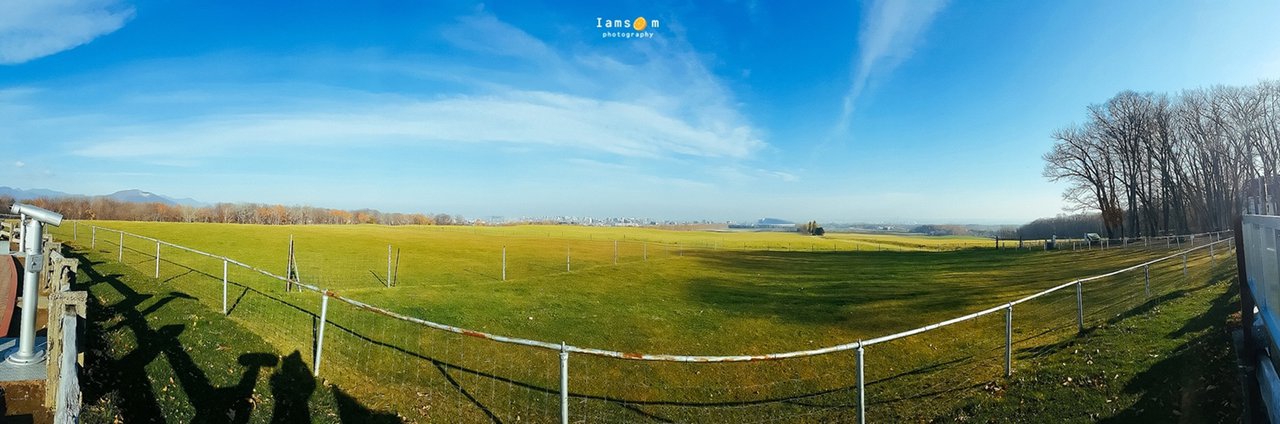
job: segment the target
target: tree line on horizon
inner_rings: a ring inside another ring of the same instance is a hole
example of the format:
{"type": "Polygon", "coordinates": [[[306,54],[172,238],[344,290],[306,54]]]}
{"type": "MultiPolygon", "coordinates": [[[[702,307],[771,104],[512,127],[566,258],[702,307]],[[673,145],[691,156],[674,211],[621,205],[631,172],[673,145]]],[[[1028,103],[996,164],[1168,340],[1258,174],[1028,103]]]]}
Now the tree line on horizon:
{"type": "MultiPolygon", "coordinates": [[[[103,197],[69,197],[29,199],[23,202],[63,214],[66,219],[222,223],[280,225],[293,224],[371,224],[394,225],[461,225],[469,223],[461,215],[410,213],[387,213],[372,209],[345,210],[302,206],[286,206],[278,204],[238,203],[220,203],[202,207],[183,205],[172,205],[156,202],[149,203],[125,202],[103,197]]],[[[8,196],[0,196],[0,210],[6,213],[15,200],[8,196]]]]}
{"type": "MultiPolygon", "coordinates": [[[[1263,196],[1263,201],[1275,205],[1276,177],[1280,162],[1280,81],[1266,80],[1247,86],[1220,86],[1183,91],[1174,95],[1124,91],[1103,103],[1088,106],[1085,121],[1054,131],[1052,150],[1044,155],[1045,164],[1043,175],[1052,181],[1064,181],[1071,184],[1063,195],[1074,212],[1095,212],[1107,237],[1133,237],[1213,231],[1229,228],[1232,217],[1240,213],[1247,196],[1263,196]]],[[[1087,225],[1088,218],[1081,218],[1078,223],[1087,225]]]]}

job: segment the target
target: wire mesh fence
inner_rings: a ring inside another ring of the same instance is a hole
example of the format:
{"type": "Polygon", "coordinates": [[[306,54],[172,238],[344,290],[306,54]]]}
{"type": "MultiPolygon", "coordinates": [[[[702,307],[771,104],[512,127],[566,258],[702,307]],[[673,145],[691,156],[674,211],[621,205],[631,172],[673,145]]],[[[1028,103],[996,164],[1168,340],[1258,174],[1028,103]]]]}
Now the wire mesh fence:
{"type": "MultiPolygon", "coordinates": [[[[406,417],[428,421],[475,422],[571,421],[576,422],[801,422],[922,420],[947,412],[968,391],[1002,391],[999,378],[1060,348],[1079,332],[1103,326],[1206,280],[1212,263],[1228,260],[1231,246],[1220,234],[1171,237],[1167,243],[1131,241],[1120,246],[1140,247],[1166,256],[1122,270],[1074,281],[957,319],[879,338],[816,349],[771,355],[715,357],[631,354],[499,336],[426,321],[349,299],[319,287],[335,287],[352,272],[391,275],[384,255],[354,255],[345,263],[298,256],[300,282],[277,274],[289,275],[287,252],[255,258],[279,265],[273,272],[232,259],[129,233],[91,226],[89,246],[98,254],[118,260],[174,286],[175,293],[200,299],[252,329],[285,352],[299,352],[315,372],[359,395],[368,407],[394,410],[406,417]],[[347,266],[359,271],[330,271],[347,266]]],[[[644,241],[569,240],[561,250],[515,240],[502,245],[507,254],[505,262],[453,266],[448,272],[475,272],[492,279],[550,272],[575,272],[592,268],[680,258],[695,247],[644,241]]]]}

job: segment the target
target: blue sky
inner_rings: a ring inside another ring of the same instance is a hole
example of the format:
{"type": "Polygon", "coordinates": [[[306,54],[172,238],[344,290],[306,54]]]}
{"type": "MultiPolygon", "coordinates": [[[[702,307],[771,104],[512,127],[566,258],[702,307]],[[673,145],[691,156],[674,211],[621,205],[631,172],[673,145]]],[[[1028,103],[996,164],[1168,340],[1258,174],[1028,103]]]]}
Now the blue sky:
{"type": "Polygon", "coordinates": [[[636,216],[679,219],[745,220],[773,216],[799,220],[1015,223],[1062,212],[1061,187],[1040,176],[1051,130],[1083,119],[1085,107],[1126,89],[1162,92],[1280,77],[1280,2],[1055,1],[1051,2],[695,2],[471,3],[457,2],[208,2],[59,0],[0,3],[0,185],[100,194],[131,188],[208,201],[243,201],[488,216],[636,216]],[[652,22],[642,38],[604,38],[596,19],[633,19],[640,15],[652,22]]]}

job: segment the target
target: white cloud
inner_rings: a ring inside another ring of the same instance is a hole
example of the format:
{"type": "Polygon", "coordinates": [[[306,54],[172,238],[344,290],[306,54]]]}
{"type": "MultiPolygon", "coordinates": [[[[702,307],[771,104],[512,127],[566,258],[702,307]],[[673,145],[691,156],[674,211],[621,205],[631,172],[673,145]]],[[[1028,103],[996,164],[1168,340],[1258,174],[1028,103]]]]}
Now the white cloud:
{"type": "Polygon", "coordinates": [[[441,35],[456,46],[477,52],[507,56],[540,59],[554,56],[555,52],[539,39],[486,13],[481,13],[460,18],[457,24],[446,28],[441,35]]]}
{"type": "Polygon", "coordinates": [[[16,161],[14,164],[15,167],[20,168],[24,167],[26,164],[22,161],[16,161]]]}
{"type": "Polygon", "coordinates": [[[799,177],[791,173],[786,172],[782,171],[770,170],[759,169],[757,172],[770,177],[778,179],[785,182],[794,182],[799,181],[799,177]]]}
{"type": "Polygon", "coordinates": [[[891,0],[871,0],[865,4],[858,37],[858,48],[850,86],[843,99],[841,112],[836,127],[836,133],[845,133],[858,98],[872,80],[888,75],[903,61],[910,57],[919,40],[939,12],[944,8],[946,0],[901,1],[891,0]]]}
{"type": "Polygon", "coordinates": [[[393,145],[483,143],[553,147],[631,157],[657,158],[679,156],[738,159],[745,158],[764,145],[750,126],[702,125],[650,106],[545,92],[516,91],[492,96],[455,96],[425,101],[385,99],[379,102],[361,105],[347,104],[324,110],[203,116],[175,126],[169,121],[94,130],[94,139],[75,151],[78,155],[103,158],[169,159],[251,154],[258,149],[287,146],[393,145]]]}
{"type": "Polygon", "coordinates": [[[0,1],[0,64],[16,64],[47,56],[85,44],[102,35],[116,31],[135,15],[132,6],[121,5],[115,0],[43,0],[39,1],[0,1]]]}
{"type": "MultiPolygon", "coordinates": [[[[81,131],[93,137],[79,140],[73,153],[90,157],[127,159],[140,158],[152,163],[182,159],[251,155],[281,146],[328,145],[335,146],[492,144],[504,149],[546,147],[640,158],[698,157],[734,161],[746,159],[767,146],[762,132],[740,113],[731,93],[703,63],[696,50],[676,36],[628,44],[613,56],[579,52],[572,47],[558,49],[488,14],[465,17],[443,31],[444,38],[460,49],[486,56],[486,60],[443,64],[410,60],[387,61],[381,69],[431,79],[436,76],[411,71],[448,66],[452,75],[465,75],[467,87],[452,93],[421,95],[376,93],[309,86],[306,96],[286,97],[297,91],[287,86],[255,85],[237,89],[234,82],[205,97],[190,87],[179,87],[180,97],[150,92],[148,107],[156,107],[171,98],[177,108],[191,107],[181,99],[197,96],[205,102],[227,104],[214,111],[191,114],[192,118],[140,121],[127,118],[99,121],[94,129],[81,131]]],[[[282,58],[293,64],[298,58],[282,58]]]]}

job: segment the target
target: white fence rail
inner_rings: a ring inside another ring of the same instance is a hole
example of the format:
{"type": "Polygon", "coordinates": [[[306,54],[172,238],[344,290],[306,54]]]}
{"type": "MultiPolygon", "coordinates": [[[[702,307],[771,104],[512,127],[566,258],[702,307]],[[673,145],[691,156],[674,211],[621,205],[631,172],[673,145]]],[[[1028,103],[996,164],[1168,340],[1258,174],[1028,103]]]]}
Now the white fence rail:
{"type": "MultiPolygon", "coordinates": [[[[1082,288],[1086,283],[1142,269],[1145,275],[1146,293],[1150,296],[1150,266],[1166,261],[1182,259],[1184,276],[1188,254],[1206,250],[1214,259],[1224,246],[1230,247],[1232,240],[1227,231],[1186,235],[1127,240],[1120,246],[1181,246],[1184,242],[1191,246],[1171,254],[1106,273],[1072,280],[1026,296],[971,313],[916,328],[878,337],[811,349],[759,354],[715,355],[693,355],[626,352],[500,335],[436,322],[400,313],[343,296],[336,292],[272,273],[239,260],[120,230],[91,225],[89,246],[96,247],[99,238],[108,233],[118,233],[117,258],[123,261],[125,236],[154,243],[155,276],[160,277],[161,247],[176,249],[218,261],[222,263],[222,311],[227,314],[227,268],[231,265],[250,270],[291,287],[310,291],[321,295],[314,351],[314,375],[319,376],[329,310],[328,299],[332,298],[355,308],[415,325],[460,335],[557,352],[560,358],[559,389],[562,422],[568,422],[570,412],[568,355],[578,354],[633,361],[692,363],[731,363],[769,361],[825,355],[840,352],[856,352],[856,415],[861,423],[866,421],[866,407],[865,354],[869,347],[917,335],[997,313],[1004,314],[1004,361],[1005,376],[1012,372],[1014,337],[1013,313],[1016,306],[1070,288],[1075,288],[1075,312],[1080,331],[1084,330],[1085,303],[1082,288]]],[[[78,223],[73,225],[73,234],[78,234],[78,223]]]]}

